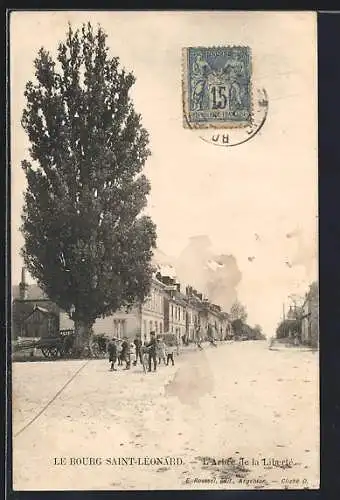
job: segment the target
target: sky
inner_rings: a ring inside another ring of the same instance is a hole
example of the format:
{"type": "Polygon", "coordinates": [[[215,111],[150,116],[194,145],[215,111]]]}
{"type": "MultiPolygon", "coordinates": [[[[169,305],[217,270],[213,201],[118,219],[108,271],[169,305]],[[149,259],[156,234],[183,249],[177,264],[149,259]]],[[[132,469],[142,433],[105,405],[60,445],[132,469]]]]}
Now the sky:
{"type": "Polygon", "coordinates": [[[18,284],[23,263],[19,253],[23,240],[19,230],[25,179],[19,162],[28,157],[28,142],[20,123],[22,111],[25,105],[24,90],[26,82],[34,78],[33,61],[41,45],[55,55],[58,42],[64,38],[69,20],[74,28],[90,20],[95,26],[99,23],[108,35],[107,42],[112,56],[118,56],[123,67],[134,72],[137,79],[132,94],[136,110],[142,115],[144,127],[149,131],[151,154],[144,169],[151,182],[148,211],[157,225],[158,247],[168,255],[178,257],[192,235],[205,234],[210,238],[215,252],[234,255],[243,277],[237,289],[238,298],[247,306],[249,323],[262,325],[267,336],[273,334],[282,313],[283,304],[291,293],[305,294],[310,282],[317,278],[317,124],[316,15],[308,12],[113,12],[21,12],[11,13],[10,23],[11,133],[12,283],[18,284]],[[254,87],[267,89],[270,113],[261,132],[248,142],[231,148],[217,147],[201,140],[196,132],[183,127],[182,110],[182,72],[181,49],[190,46],[223,46],[228,45],[248,45],[252,50],[254,87]]]}

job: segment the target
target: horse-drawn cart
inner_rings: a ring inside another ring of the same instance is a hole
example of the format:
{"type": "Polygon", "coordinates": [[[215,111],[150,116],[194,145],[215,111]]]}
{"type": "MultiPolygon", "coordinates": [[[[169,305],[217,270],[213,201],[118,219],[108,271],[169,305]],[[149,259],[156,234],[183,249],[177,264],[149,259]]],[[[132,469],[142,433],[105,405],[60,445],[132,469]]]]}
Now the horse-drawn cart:
{"type": "Polygon", "coordinates": [[[74,345],[75,339],[75,335],[73,330],[61,330],[57,336],[51,337],[43,337],[38,340],[35,345],[35,349],[40,349],[44,357],[54,359],[58,358],[71,357],[74,345]]]}
{"type": "MultiPolygon", "coordinates": [[[[12,343],[12,349],[16,356],[21,355],[28,355],[32,358],[39,356],[39,351],[46,358],[53,360],[60,358],[76,358],[80,355],[75,348],[75,342],[76,338],[74,330],[62,330],[52,336],[43,336],[39,338],[20,338],[12,343]]],[[[104,334],[97,335],[93,335],[90,342],[90,348],[88,353],[88,357],[97,358],[104,358],[107,353],[107,347],[108,337],[104,334]]]]}
{"type": "MultiPolygon", "coordinates": [[[[63,358],[76,357],[74,348],[75,346],[75,335],[74,330],[61,330],[58,336],[42,338],[37,342],[35,347],[41,350],[42,354],[47,358],[55,359],[58,358],[63,358]]],[[[105,335],[94,335],[91,340],[89,357],[98,358],[104,358],[107,352],[107,343],[105,335]]]]}

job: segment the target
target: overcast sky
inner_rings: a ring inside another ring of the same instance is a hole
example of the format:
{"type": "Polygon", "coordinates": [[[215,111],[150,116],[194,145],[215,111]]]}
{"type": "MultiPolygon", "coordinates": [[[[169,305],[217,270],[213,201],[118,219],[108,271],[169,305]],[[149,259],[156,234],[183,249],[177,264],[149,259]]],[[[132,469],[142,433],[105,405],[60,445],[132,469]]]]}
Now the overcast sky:
{"type": "Polygon", "coordinates": [[[89,20],[94,24],[100,23],[108,35],[107,43],[113,55],[118,55],[123,66],[134,72],[137,79],[133,92],[136,110],[142,114],[144,125],[150,133],[152,156],[147,162],[146,171],[153,185],[149,201],[149,211],[158,227],[158,247],[167,254],[177,256],[192,235],[205,234],[209,236],[217,252],[233,254],[242,273],[242,280],[238,288],[239,299],[247,305],[250,323],[261,323],[268,335],[273,334],[282,311],[282,304],[290,293],[304,293],[310,281],[316,277],[317,181],[316,18],[314,13],[212,12],[142,12],[18,12],[11,15],[11,103],[12,249],[12,282],[19,283],[22,263],[19,253],[23,240],[18,230],[25,186],[25,179],[19,163],[27,156],[28,141],[20,125],[21,114],[25,103],[23,94],[26,81],[33,79],[33,61],[41,45],[54,54],[58,42],[64,38],[69,20],[76,27],[89,20]],[[269,115],[261,132],[245,144],[230,148],[217,147],[201,140],[194,131],[183,129],[181,95],[181,48],[188,46],[215,46],[248,45],[252,50],[255,85],[266,89],[269,97],[269,115]],[[286,234],[294,231],[297,236],[287,239],[286,234]],[[285,262],[294,262],[290,268],[285,262]]]}

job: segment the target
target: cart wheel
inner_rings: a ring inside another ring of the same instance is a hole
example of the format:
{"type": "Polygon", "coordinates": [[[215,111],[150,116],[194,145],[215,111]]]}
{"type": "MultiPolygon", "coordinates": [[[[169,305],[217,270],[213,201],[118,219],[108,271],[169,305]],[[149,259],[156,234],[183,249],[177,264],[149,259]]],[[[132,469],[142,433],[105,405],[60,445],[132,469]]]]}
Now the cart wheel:
{"type": "Polygon", "coordinates": [[[93,357],[98,358],[99,358],[101,354],[98,344],[95,343],[94,345],[93,343],[90,349],[91,352],[93,357]]]}
{"type": "Polygon", "coordinates": [[[58,357],[59,351],[57,347],[44,347],[46,348],[42,348],[42,352],[45,357],[50,358],[54,358],[58,357]]]}
{"type": "Polygon", "coordinates": [[[41,347],[41,351],[44,357],[48,357],[46,358],[50,357],[50,352],[49,348],[45,347],[41,347]]]}
{"type": "Polygon", "coordinates": [[[50,357],[53,358],[57,358],[60,354],[59,348],[57,347],[51,347],[49,348],[50,352],[50,357]]]}

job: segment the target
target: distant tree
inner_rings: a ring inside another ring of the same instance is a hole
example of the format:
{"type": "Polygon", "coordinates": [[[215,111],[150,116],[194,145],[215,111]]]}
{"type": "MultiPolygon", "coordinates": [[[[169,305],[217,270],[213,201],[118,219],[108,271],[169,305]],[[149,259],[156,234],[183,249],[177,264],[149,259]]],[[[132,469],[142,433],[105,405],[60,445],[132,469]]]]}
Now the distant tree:
{"type": "Polygon", "coordinates": [[[301,331],[301,321],[298,317],[294,319],[287,319],[283,321],[280,322],[276,330],[276,338],[280,339],[284,338],[288,338],[289,336],[300,335],[301,331]]]}
{"type": "Polygon", "coordinates": [[[133,74],[119,68],[119,58],[109,58],[105,32],[99,27],[95,32],[90,23],[75,31],[69,26],[66,40],[59,44],[56,60],[42,47],[34,63],[36,83],[27,82],[25,94],[27,103],[23,112],[22,125],[31,143],[30,153],[31,161],[22,161],[28,184],[25,196],[22,231],[25,241],[22,254],[29,271],[49,297],[65,310],[73,312],[79,349],[88,346],[93,324],[97,317],[109,315],[122,306],[129,306],[136,300],[143,300],[149,290],[153,270],[151,265],[152,251],[156,241],[156,228],[151,219],[140,214],[146,205],[150,186],[148,180],[141,172],[150,152],[148,148],[148,134],[141,124],[141,117],[135,111],[128,93],[135,81],[133,74]]]}
{"type": "Polygon", "coordinates": [[[231,307],[230,312],[230,317],[232,321],[239,320],[243,322],[245,322],[247,318],[247,312],[245,306],[240,303],[239,301],[235,301],[231,307]]]}
{"type": "Polygon", "coordinates": [[[244,324],[242,320],[240,319],[236,319],[231,321],[232,327],[234,333],[234,337],[237,338],[241,337],[243,334],[244,324]]]}
{"type": "Polygon", "coordinates": [[[256,340],[263,340],[265,339],[265,335],[263,334],[262,327],[260,325],[256,324],[253,328],[254,338],[256,340]]]}

